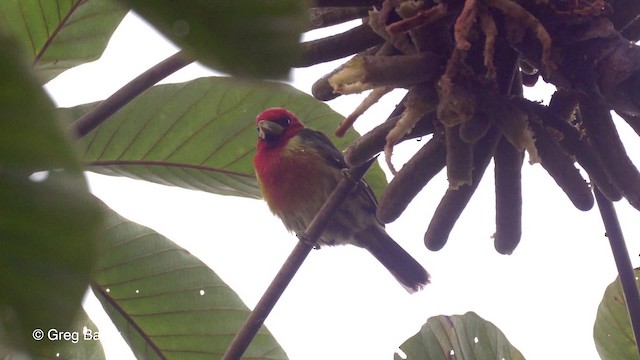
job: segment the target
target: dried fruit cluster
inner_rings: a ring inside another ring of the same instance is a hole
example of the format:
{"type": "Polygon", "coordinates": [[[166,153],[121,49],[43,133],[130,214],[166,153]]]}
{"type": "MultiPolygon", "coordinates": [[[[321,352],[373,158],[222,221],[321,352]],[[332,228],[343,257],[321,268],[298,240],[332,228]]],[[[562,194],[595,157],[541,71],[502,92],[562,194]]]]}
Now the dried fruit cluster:
{"type": "Polygon", "coordinates": [[[608,3],[601,0],[384,0],[316,0],[310,14],[314,28],[362,18],[363,24],[344,33],[303,44],[305,52],[299,66],[307,66],[356,54],[351,59],[313,84],[313,96],[326,102],[340,95],[374,90],[335,132],[340,136],[368,107],[394,88],[408,88],[407,95],[385,122],[360,138],[346,152],[347,162],[359,165],[383,150],[395,176],[381,197],[378,216],[383,223],[397,219],[417,193],[446,166],[449,185],[425,233],[425,245],[434,251],[444,246],[452,228],[474,192],[492,158],[495,164],[496,216],[495,248],[502,253],[511,253],[521,239],[521,170],[526,150],[531,162],[540,162],[579,210],[588,210],[595,204],[590,186],[594,184],[612,201],[625,197],[635,208],[640,209],[640,174],[627,155],[613,124],[610,111],[615,109],[640,135],[640,91],[640,48],[632,43],[640,37],[640,6],[625,0],[608,3]],[[430,139],[397,173],[390,160],[395,143],[433,133],[430,139]],[[523,86],[534,85],[540,75],[558,88],[548,107],[522,98],[523,86]],[[576,161],[591,178],[585,180],[575,166],[576,161]]]}

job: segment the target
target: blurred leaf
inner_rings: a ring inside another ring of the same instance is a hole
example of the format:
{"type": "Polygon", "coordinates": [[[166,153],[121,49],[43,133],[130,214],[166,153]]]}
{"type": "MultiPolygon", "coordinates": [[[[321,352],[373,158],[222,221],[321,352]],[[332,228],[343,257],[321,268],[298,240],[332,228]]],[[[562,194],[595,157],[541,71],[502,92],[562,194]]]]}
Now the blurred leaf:
{"type": "MultiPolygon", "coordinates": [[[[99,338],[99,332],[97,326],[93,323],[84,310],[82,310],[72,326],[63,330],[71,333],[70,336],[71,340],[66,341],[58,340],[52,341],[48,340],[49,335],[53,337],[58,336],[60,337],[65,336],[54,332],[46,335],[43,341],[52,342],[50,350],[46,353],[41,353],[37,354],[36,359],[67,359],[90,360],[102,360],[106,358],[99,338]]],[[[45,333],[50,330],[44,329],[45,333]]]]}
{"type": "MultiPolygon", "coordinates": [[[[626,359],[631,360],[640,358],[638,354],[631,325],[624,295],[619,277],[614,282],[609,285],[605,291],[603,298],[598,308],[597,314],[594,326],[594,337],[596,348],[602,360],[607,360],[626,359]]],[[[640,269],[635,269],[636,281],[636,285],[640,287],[640,269]]]]}
{"type": "MultiPolygon", "coordinates": [[[[97,269],[92,289],[119,330],[138,358],[151,359],[208,359],[220,357],[250,312],[234,291],[227,286],[216,274],[197,258],[168,239],[150,229],[127,220],[105,207],[107,213],[106,238],[100,249],[97,269]]],[[[245,353],[245,358],[258,359],[287,359],[286,355],[272,335],[263,327],[245,353]]]]}
{"type": "MultiPolygon", "coordinates": [[[[466,314],[449,316],[441,315],[429,318],[427,322],[418,333],[403,343],[399,348],[407,355],[406,360],[447,360],[451,359],[464,360],[483,360],[492,359],[515,360],[525,360],[523,356],[516,348],[511,345],[504,334],[493,324],[483,319],[473,312],[467,312],[466,314]]],[[[404,358],[395,353],[394,359],[399,360],[404,358]]]]}
{"type": "Polygon", "coordinates": [[[0,30],[0,290],[0,342],[7,348],[25,348],[31,351],[46,351],[46,344],[32,340],[31,333],[36,328],[69,329],[87,287],[94,254],[93,250],[101,215],[89,195],[86,183],[70,142],[65,135],[56,117],[53,105],[33,76],[26,60],[20,57],[19,45],[0,30]]]}
{"type": "Polygon", "coordinates": [[[202,0],[178,1],[166,0],[123,0],[170,39],[193,54],[201,62],[217,69],[237,76],[268,77],[272,78],[285,76],[298,57],[300,37],[305,28],[306,21],[305,1],[295,0],[249,1],[223,0],[212,1],[202,0]]]}
{"type": "Polygon", "coordinates": [[[31,61],[40,72],[41,77],[45,82],[52,79],[62,72],[75,66],[98,59],[104,50],[112,34],[128,11],[113,0],[1,0],[0,5],[0,22],[16,35],[18,39],[29,52],[31,61]]]}
{"type": "MultiPolygon", "coordinates": [[[[207,77],[184,83],[156,86],[134,100],[81,140],[88,170],[110,175],[118,175],[220,194],[259,198],[260,192],[256,182],[253,167],[253,159],[257,138],[255,127],[255,116],[267,107],[283,106],[294,112],[309,127],[331,134],[343,118],[327,105],[288,85],[272,82],[244,82],[230,78],[207,77]]],[[[375,165],[369,172],[366,178],[377,193],[385,187],[386,180],[379,166],[375,165]]],[[[96,104],[91,104],[63,110],[64,116],[76,120],[96,104]]],[[[358,136],[351,131],[343,138],[331,137],[342,150],[358,136]]]]}

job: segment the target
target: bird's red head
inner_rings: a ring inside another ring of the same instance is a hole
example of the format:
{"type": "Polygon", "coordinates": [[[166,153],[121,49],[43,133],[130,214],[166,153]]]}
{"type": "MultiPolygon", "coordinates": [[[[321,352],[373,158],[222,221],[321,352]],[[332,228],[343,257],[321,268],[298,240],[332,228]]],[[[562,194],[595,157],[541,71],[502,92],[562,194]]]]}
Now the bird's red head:
{"type": "Polygon", "coordinates": [[[270,108],[260,113],[256,119],[256,125],[259,139],[258,142],[259,144],[269,145],[284,144],[292,137],[296,135],[300,130],[304,128],[304,124],[298,120],[294,114],[283,108],[270,108]]]}

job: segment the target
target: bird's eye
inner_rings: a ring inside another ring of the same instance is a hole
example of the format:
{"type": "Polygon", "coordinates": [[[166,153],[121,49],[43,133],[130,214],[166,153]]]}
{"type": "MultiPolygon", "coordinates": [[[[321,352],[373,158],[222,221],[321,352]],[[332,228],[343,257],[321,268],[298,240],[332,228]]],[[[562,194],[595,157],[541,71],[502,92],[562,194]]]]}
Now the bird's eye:
{"type": "Polygon", "coordinates": [[[286,127],[290,125],[291,121],[288,117],[283,117],[276,120],[275,121],[275,122],[284,127],[286,127]]]}

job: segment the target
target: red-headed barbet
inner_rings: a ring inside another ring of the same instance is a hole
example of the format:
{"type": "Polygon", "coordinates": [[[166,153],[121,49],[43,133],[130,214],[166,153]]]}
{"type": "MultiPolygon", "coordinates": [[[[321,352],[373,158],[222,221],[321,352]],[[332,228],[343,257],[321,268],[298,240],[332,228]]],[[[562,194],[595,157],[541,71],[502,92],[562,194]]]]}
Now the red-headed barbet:
{"type": "MultiPolygon", "coordinates": [[[[272,212],[281,219],[288,230],[301,235],[344,175],[344,170],[348,167],[342,154],[325,134],[305,127],[294,114],[282,108],[272,108],[264,111],[258,115],[256,120],[258,135],[257,151],[253,161],[258,181],[264,198],[272,212]]],[[[410,292],[418,291],[429,282],[429,273],[385,232],[384,225],[375,218],[377,203],[373,192],[363,180],[340,206],[319,239],[317,245],[335,245],[352,244],[366,249],[387,268],[396,279],[410,292]]]]}

